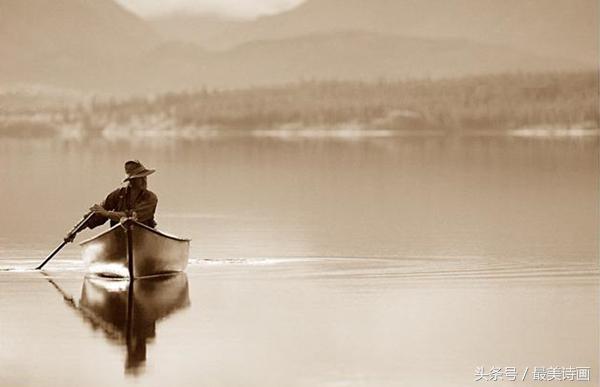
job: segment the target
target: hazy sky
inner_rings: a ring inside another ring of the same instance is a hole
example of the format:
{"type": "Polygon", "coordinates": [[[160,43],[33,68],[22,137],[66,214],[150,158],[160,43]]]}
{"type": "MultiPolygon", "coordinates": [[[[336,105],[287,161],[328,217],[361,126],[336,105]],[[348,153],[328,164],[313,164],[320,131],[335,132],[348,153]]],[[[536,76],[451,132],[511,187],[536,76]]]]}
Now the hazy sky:
{"type": "Polygon", "coordinates": [[[253,18],[262,15],[271,14],[281,12],[291,8],[303,2],[305,0],[115,0],[132,11],[142,16],[156,16],[160,14],[182,12],[205,13],[219,14],[226,17],[245,18],[253,18]]]}

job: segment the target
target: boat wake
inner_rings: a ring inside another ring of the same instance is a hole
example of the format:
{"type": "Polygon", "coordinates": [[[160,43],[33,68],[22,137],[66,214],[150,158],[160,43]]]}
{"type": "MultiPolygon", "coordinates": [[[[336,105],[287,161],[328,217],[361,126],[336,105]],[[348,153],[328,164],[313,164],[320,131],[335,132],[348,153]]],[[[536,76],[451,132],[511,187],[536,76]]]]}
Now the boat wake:
{"type": "MultiPolygon", "coordinates": [[[[39,265],[40,261],[39,259],[10,259],[6,260],[0,260],[0,272],[36,272],[35,268],[39,265]]],[[[47,271],[69,271],[78,272],[84,270],[84,265],[81,259],[55,259],[43,269],[47,271]]]]}
{"type": "MultiPolygon", "coordinates": [[[[594,261],[577,261],[553,258],[509,258],[430,256],[389,257],[316,257],[305,257],[199,258],[189,260],[187,271],[208,278],[224,277],[249,278],[255,275],[265,276],[272,279],[349,280],[378,280],[395,283],[465,281],[471,282],[478,281],[525,281],[529,283],[541,283],[549,281],[557,281],[573,283],[600,283],[600,265],[594,261]]],[[[52,262],[44,271],[55,273],[86,273],[85,264],[79,259],[61,259],[52,262]]],[[[0,260],[0,273],[21,273],[36,272],[37,260],[0,260]]]]}
{"type": "MultiPolygon", "coordinates": [[[[600,268],[597,262],[589,261],[574,261],[551,259],[546,261],[529,259],[494,259],[482,257],[452,257],[427,256],[423,257],[301,257],[259,258],[200,259],[190,260],[190,270],[201,272],[203,267],[208,270],[211,266],[210,275],[232,274],[231,270],[241,267],[256,266],[264,267],[263,273],[268,273],[272,267],[272,273],[276,273],[278,278],[349,279],[372,279],[395,280],[404,282],[419,281],[498,281],[503,280],[532,282],[563,280],[573,282],[597,282],[600,278],[600,268]]],[[[236,273],[243,277],[247,271],[236,273]]]]}
{"type": "Polygon", "coordinates": [[[277,265],[294,263],[311,262],[321,259],[328,259],[326,258],[314,258],[308,257],[296,258],[283,257],[279,258],[237,258],[215,259],[193,259],[189,261],[189,265],[207,265],[212,266],[235,265],[247,265],[252,266],[277,265]]]}

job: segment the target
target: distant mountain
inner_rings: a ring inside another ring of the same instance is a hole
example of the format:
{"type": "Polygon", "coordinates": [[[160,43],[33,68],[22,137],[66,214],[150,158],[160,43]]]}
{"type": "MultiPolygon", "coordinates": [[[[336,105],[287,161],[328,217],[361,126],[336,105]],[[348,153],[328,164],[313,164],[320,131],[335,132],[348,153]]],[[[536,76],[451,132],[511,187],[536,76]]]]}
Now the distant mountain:
{"type": "Polygon", "coordinates": [[[283,39],[314,33],[324,33],[349,30],[360,30],[390,34],[437,38],[459,38],[517,48],[536,54],[573,59],[589,66],[597,65],[598,58],[598,4],[596,0],[309,0],[296,8],[281,14],[262,17],[254,21],[230,22],[206,16],[197,17],[172,15],[152,21],[157,29],[171,38],[191,40],[207,48],[220,49],[229,48],[242,43],[259,40],[283,39]]]}
{"type": "Polygon", "coordinates": [[[46,85],[88,91],[134,93],[206,87],[232,88],[292,82],[304,79],[374,80],[419,77],[448,77],[506,72],[580,69],[597,60],[595,48],[590,61],[585,48],[598,37],[588,37],[586,21],[597,16],[581,16],[581,7],[589,6],[589,0],[430,0],[426,8],[421,0],[313,0],[292,11],[276,16],[262,18],[254,22],[207,22],[197,31],[207,36],[212,32],[244,43],[219,51],[209,51],[197,45],[160,36],[152,25],[120,7],[111,0],[0,0],[0,87],[19,85],[46,85]],[[546,33],[546,45],[562,47],[562,42],[569,39],[574,53],[557,49],[545,54],[534,54],[514,42],[488,43],[496,37],[524,36],[522,44],[544,43],[537,38],[546,33]],[[539,3],[557,5],[535,19],[526,19],[540,10],[539,3]],[[548,31],[548,19],[556,23],[557,31],[548,31]],[[566,1],[573,5],[571,11],[561,8],[566,1]],[[564,11],[559,21],[555,15],[557,9],[564,11]]]}
{"type": "Polygon", "coordinates": [[[133,58],[157,44],[161,39],[149,24],[122,8],[112,1],[92,0],[0,0],[0,82],[9,83],[17,81],[33,83],[37,82],[78,87],[96,87],[101,85],[107,80],[112,80],[117,72],[133,58]]]}
{"type": "MultiPolygon", "coordinates": [[[[232,36],[237,30],[250,29],[255,21],[250,21],[235,19],[226,19],[219,15],[207,14],[187,14],[175,13],[156,17],[149,20],[153,27],[157,31],[168,41],[178,41],[194,43],[206,48],[214,50],[231,48],[237,44],[247,42],[246,38],[241,38],[232,36]]],[[[281,38],[278,35],[273,38],[281,38]]]]}
{"type": "Polygon", "coordinates": [[[150,81],[145,85],[160,89],[168,85],[178,88],[186,88],[203,85],[210,87],[242,87],[293,82],[301,80],[361,80],[370,81],[430,77],[434,78],[521,71],[543,71],[572,69],[578,66],[572,62],[558,58],[537,56],[507,47],[481,44],[460,39],[434,39],[413,38],[359,31],[346,31],[331,33],[315,34],[294,38],[246,43],[230,50],[220,52],[194,51],[193,46],[166,45],[159,52],[155,52],[145,65],[140,65],[138,75],[150,81]],[[169,68],[178,69],[165,78],[163,70],[169,68]],[[198,53],[193,61],[175,60],[173,58],[192,58],[198,53]],[[193,63],[182,70],[180,64],[193,63]],[[164,55],[166,49],[170,51],[169,55],[164,55]]]}

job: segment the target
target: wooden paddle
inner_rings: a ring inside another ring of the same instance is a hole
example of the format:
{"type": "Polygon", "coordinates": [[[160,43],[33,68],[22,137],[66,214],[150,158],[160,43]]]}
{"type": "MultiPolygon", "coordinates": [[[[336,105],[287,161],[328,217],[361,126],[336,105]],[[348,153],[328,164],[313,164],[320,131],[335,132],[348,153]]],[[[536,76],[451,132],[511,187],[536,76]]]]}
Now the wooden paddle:
{"type": "Polygon", "coordinates": [[[73,228],[67,235],[61,244],[54,249],[40,265],[35,268],[35,270],[39,270],[43,268],[43,266],[55,256],[67,243],[72,242],[72,238],[69,238],[70,235],[74,237],[94,214],[93,212],[88,212],[80,222],[73,227],[73,228]]]}

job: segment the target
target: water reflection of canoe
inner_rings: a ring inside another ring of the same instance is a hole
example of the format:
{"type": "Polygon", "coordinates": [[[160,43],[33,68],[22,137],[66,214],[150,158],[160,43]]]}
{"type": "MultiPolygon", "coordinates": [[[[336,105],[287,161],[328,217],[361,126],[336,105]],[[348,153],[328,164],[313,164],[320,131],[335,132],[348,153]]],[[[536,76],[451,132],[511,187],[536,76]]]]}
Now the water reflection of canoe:
{"type": "Polygon", "coordinates": [[[122,224],[117,224],[106,231],[80,243],[83,249],[82,256],[90,271],[95,273],[116,276],[129,276],[134,278],[182,271],[186,269],[189,253],[189,239],[184,239],[168,235],[132,220],[129,220],[122,224]]]}
{"type": "Polygon", "coordinates": [[[144,278],[133,281],[128,281],[93,277],[85,278],[79,305],[79,309],[86,320],[90,321],[94,327],[104,330],[108,338],[126,345],[127,349],[126,371],[136,373],[144,365],[146,358],[146,345],[148,340],[156,337],[156,322],[190,305],[187,278],[184,272],[171,275],[144,278]]]}

